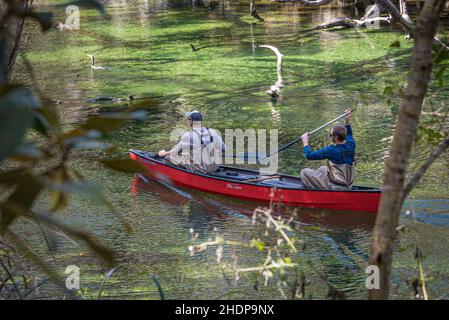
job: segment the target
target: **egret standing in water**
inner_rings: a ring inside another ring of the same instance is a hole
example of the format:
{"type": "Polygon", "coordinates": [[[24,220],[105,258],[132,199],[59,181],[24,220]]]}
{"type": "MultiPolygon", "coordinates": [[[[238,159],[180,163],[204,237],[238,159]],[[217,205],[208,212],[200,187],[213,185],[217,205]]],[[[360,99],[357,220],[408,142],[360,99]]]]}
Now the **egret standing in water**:
{"type": "Polygon", "coordinates": [[[106,68],[104,67],[95,65],[95,57],[92,55],[88,54],[87,56],[91,59],[91,68],[95,70],[106,70],[106,68]]]}

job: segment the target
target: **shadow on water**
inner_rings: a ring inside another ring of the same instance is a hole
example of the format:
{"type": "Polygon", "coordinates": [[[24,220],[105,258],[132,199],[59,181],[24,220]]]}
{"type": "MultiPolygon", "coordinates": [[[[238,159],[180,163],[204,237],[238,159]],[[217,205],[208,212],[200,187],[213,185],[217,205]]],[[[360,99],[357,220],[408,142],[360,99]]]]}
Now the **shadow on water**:
{"type": "MultiPolygon", "coordinates": [[[[252,218],[255,209],[261,207],[267,207],[267,204],[231,198],[219,195],[167,184],[163,182],[155,181],[145,176],[139,175],[133,178],[132,187],[132,193],[148,192],[155,194],[163,201],[173,205],[187,203],[194,204],[204,214],[210,214],[218,219],[222,219],[229,215],[243,219],[252,218]]],[[[374,226],[375,216],[374,214],[358,212],[333,211],[327,210],[299,208],[291,207],[280,204],[275,206],[274,215],[289,219],[294,214],[294,223],[301,225],[314,225],[326,228],[345,229],[353,227],[370,229],[374,226]]]]}

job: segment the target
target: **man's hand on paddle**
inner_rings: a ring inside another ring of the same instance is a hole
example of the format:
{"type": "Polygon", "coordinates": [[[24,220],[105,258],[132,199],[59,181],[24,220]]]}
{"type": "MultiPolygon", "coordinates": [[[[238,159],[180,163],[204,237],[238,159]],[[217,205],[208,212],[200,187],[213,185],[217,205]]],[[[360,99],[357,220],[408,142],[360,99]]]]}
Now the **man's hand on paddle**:
{"type": "Polygon", "coordinates": [[[159,158],[160,157],[164,157],[169,154],[168,152],[164,150],[160,150],[158,153],[159,158]]]}
{"type": "Polygon", "coordinates": [[[351,116],[352,113],[350,108],[349,108],[345,110],[345,114],[346,112],[347,114],[345,117],[345,125],[349,125],[350,124],[350,120],[351,116]]]}
{"type": "Polygon", "coordinates": [[[301,136],[302,142],[304,146],[308,146],[309,144],[309,133],[307,132],[301,136]]]}

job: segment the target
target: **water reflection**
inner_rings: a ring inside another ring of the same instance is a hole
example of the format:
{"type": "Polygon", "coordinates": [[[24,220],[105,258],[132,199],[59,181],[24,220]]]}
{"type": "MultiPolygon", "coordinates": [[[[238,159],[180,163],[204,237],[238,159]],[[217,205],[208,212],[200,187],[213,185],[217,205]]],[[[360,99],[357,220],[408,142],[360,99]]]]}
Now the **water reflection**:
{"type": "MultiPolygon", "coordinates": [[[[364,273],[368,257],[366,249],[370,242],[370,237],[375,218],[373,214],[340,212],[320,210],[301,209],[297,210],[287,207],[278,207],[275,214],[288,218],[293,214],[297,215],[292,225],[298,230],[293,236],[304,238],[307,246],[304,252],[307,259],[317,266],[317,270],[323,276],[335,287],[344,290],[348,295],[356,294],[363,289],[364,273]]],[[[246,201],[236,200],[225,197],[168,185],[160,183],[139,175],[134,178],[132,184],[132,191],[133,197],[137,197],[141,194],[154,195],[164,208],[182,208],[186,222],[184,226],[186,234],[191,229],[200,235],[200,239],[208,239],[218,233],[228,238],[230,230],[236,225],[247,226],[251,225],[253,210],[262,204],[246,201]]],[[[239,260],[253,260],[257,258],[257,253],[247,250],[239,260]]],[[[250,241],[243,235],[232,231],[232,240],[250,241]]],[[[141,211],[146,209],[140,207],[133,209],[141,211]]],[[[142,202],[138,202],[141,207],[142,202]]]]}

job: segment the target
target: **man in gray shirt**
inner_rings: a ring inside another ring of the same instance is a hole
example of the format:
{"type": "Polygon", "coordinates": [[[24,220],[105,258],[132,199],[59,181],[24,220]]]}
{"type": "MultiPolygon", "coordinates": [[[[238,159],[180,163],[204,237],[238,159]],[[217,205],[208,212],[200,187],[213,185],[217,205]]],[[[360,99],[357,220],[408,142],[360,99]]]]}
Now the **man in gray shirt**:
{"type": "Polygon", "coordinates": [[[161,150],[158,154],[159,157],[163,157],[168,163],[181,167],[193,172],[207,174],[212,173],[218,170],[221,159],[221,155],[226,147],[220,135],[213,129],[202,126],[202,114],[197,110],[186,113],[186,119],[191,129],[183,134],[179,143],[169,151],[161,150]]]}

